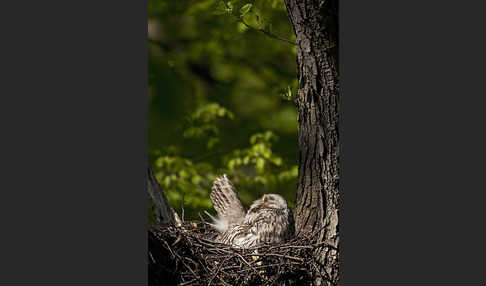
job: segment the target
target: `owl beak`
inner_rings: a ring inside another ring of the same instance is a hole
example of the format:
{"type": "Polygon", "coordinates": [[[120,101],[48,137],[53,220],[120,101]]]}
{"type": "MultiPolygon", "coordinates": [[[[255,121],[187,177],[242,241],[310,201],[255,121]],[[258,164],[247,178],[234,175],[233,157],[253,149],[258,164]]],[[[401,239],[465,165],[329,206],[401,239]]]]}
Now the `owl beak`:
{"type": "Polygon", "coordinates": [[[266,203],[268,199],[267,198],[264,194],[262,199],[263,203],[266,203]]]}

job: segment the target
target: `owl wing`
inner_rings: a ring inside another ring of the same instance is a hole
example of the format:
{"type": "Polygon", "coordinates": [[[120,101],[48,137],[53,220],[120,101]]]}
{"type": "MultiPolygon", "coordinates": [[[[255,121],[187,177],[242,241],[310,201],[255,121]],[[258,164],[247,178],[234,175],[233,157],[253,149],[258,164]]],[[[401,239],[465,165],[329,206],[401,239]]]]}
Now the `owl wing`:
{"type": "Polygon", "coordinates": [[[226,175],[222,175],[224,176],[219,177],[213,182],[212,191],[210,195],[210,198],[213,204],[214,208],[218,214],[219,218],[225,220],[229,226],[241,223],[244,218],[246,213],[244,208],[238,196],[235,188],[226,175]]]}

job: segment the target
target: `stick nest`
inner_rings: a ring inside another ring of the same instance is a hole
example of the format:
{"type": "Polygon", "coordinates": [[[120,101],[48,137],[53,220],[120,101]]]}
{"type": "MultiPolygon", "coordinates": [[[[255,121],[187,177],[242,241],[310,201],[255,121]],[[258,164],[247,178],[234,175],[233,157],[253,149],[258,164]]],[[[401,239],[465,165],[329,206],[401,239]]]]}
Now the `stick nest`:
{"type": "Polygon", "coordinates": [[[280,285],[312,285],[312,279],[315,262],[313,258],[314,251],[323,245],[315,243],[312,238],[296,238],[280,244],[266,245],[248,249],[237,249],[213,241],[216,234],[214,230],[201,221],[185,222],[182,226],[160,226],[149,228],[149,239],[148,257],[149,265],[149,285],[280,285]]]}

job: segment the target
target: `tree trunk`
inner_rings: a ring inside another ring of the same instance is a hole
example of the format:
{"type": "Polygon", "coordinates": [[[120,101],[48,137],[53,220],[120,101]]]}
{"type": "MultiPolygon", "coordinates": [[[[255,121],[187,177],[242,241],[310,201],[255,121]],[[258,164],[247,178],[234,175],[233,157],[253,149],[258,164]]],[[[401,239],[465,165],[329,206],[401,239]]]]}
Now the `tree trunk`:
{"type": "Polygon", "coordinates": [[[162,188],[157,181],[153,172],[149,166],[148,171],[148,181],[147,190],[148,188],[149,201],[151,204],[152,210],[156,224],[169,224],[173,225],[178,223],[178,216],[171,207],[165,194],[162,190],[162,188]]]}
{"type": "Polygon", "coordinates": [[[295,211],[296,235],[315,235],[318,239],[334,246],[320,248],[316,254],[316,264],[322,272],[316,274],[316,285],[337,285],[339,281],[339,257],[337,249],[339,241],[338,219],[339,203],[339,135],[338,131],[339,111],[338,61],[337,46],[338,41],[337,24],[337,1],[321,0],[317,1],[305,0],[284,0],[296,36],[297,50],[298,80],[299,84],[296,102],[298,109],[300,158],[299,159],[299,173],[295,211]]]}

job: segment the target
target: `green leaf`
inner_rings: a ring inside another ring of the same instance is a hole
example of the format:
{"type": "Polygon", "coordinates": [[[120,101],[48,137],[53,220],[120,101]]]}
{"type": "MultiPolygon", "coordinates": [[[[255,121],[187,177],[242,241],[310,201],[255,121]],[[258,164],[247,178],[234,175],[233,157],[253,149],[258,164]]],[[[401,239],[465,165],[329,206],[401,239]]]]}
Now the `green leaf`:
{"type": "Polygon", "coordinates": [[[249,163],[250,159],[250,157],[249,156],[245,156],[243,159],[243,164],[246,165],[249,163]]]}
{"type": "Polygon", "coordinates": [[[263,173],[264,169],[265,161],[263,158],[257,158],[255,163],[257,172],[259,173],[263,173]]]}
{"type": "Polygon", "coordinates": [[[233,10],[233,5],[231,1],[228,1],[226,4],[226,8],[227,6],[226,10],[229,15],[233,10]]]}
{"type": "Polygon", "coordinates": [[[279,157],[277,157],[273,159],[273,163],[277,166],[280,166],[282,163],[282,159],[279,157]]]}
{"type": "Polygon", "coordinates": [[[220,141],[219,138],[213,137],[209,139],[207,143],[207,148],[210,149],[211,149],[220,141]]]}
{"type": "Polygon", "coordinates": [[[245,4],[240,10],[241,16],[243,16],[247,14],[250,10],[252,8],[252,4],[248,3],[249,4],[245,4]]]}

